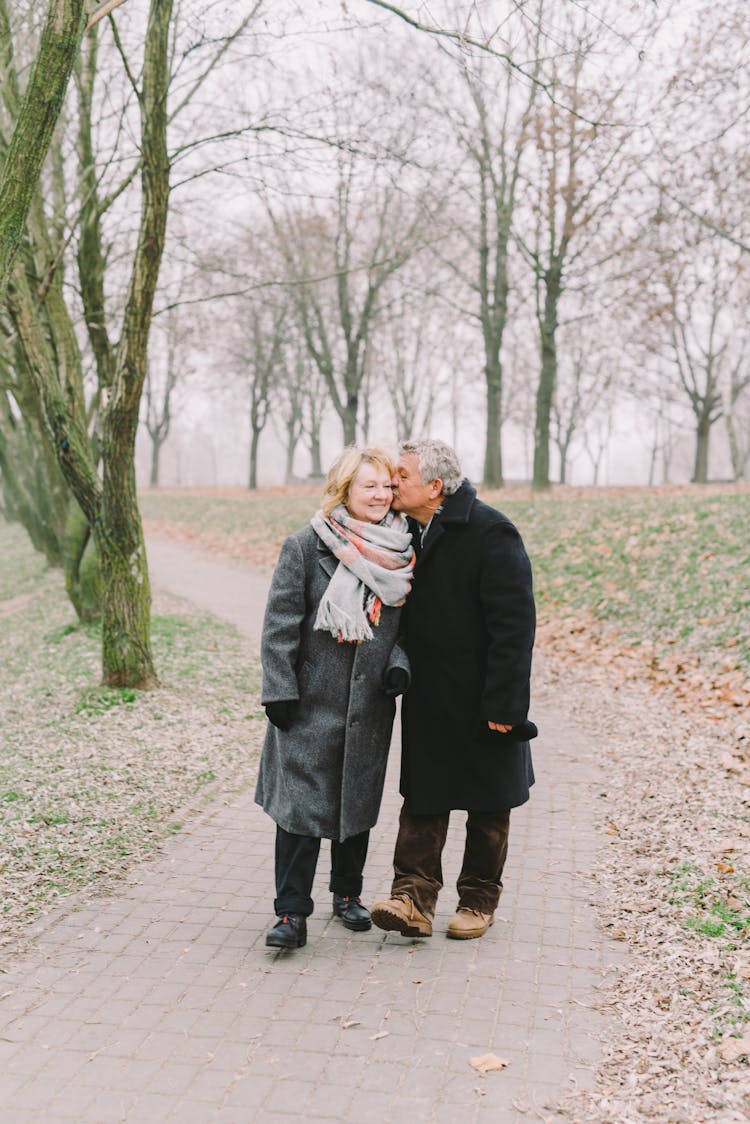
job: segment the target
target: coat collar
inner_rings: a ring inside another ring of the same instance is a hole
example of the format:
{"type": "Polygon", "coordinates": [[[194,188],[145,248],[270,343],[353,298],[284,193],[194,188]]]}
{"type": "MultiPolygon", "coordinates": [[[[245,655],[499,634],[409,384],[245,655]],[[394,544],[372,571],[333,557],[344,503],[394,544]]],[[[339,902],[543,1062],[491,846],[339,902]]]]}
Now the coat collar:
{"type": "MultiPolygon", "coordinates": [[[[476,490],[468,479],[464,479],[458,490],[445,498],[440,513],[434,517],[417,558],[417,566],[422,565],[427,556],[431,553],[436,543],[442,538],[446,525],[463,525],[467,524],[477,495],[476,490]]],[[[419,538],[419,524],[411,520],[415,543],[419,538]]]]}
{"type": "Polygon", "coordinates": [[[439,518],[439,523],[468,523],[469,517],[477,495],[476,488],[465,478],[457,491],[451,495],[446,497],[439,518]]]}

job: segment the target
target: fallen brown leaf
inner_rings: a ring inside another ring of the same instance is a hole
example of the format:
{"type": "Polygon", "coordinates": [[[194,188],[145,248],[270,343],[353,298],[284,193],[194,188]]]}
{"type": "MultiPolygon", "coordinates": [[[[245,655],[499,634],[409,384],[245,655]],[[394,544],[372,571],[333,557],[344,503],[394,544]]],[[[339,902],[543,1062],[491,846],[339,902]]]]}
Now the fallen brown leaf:
{"type": "Polygon", "coordinates": [[[480,1073],[484,1073],[501,1070],[505,1068],[510,1064],[508,1060],[499,1057],[492,1053],[487,1053],[469,1059],[469,1064],[480,1073]]]}
{"type": "Polygon", "coordinates": [[[724,1039],[719,1048],[719,1054],[722,1059],[727,1062],[731,1062],[736,1060],[743,1056],[750,1056],[750,1028],[747,1028],[741,1038],[733,1037],[724,1039]]]}

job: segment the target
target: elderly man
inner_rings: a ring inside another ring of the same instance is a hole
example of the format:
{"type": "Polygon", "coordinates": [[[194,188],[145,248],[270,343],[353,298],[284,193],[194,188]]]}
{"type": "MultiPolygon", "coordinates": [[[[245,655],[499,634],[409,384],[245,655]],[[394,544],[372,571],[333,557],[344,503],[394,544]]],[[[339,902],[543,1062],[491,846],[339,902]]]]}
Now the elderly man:
{"type": "Polygon", "coordinates": [[[403,443],[393,481],[393,508],[408,515],[417,553],[413,588],[402,618],[413,679],[403,702],[401,792],[404,799],[394,857],[394,877],[390,899],[375,903],[370,913],[377,927],[409,936],[430,937],[437,898],[443,883],[441,860],[451,809],[468,812],[464,857],[458,881],[458,908],[448,927],[448,937],[463,939],[481,937],[492,923],[502,888],[502,874],[507,852],[510,809],[527,801],[534,778],[528,739],[538,731],[527,719],[535,614],[530,563],[518,531],[504,515],[477,499],[475,488],[462,475],[456,452],[438,440],[422,440],[403,443]]]}

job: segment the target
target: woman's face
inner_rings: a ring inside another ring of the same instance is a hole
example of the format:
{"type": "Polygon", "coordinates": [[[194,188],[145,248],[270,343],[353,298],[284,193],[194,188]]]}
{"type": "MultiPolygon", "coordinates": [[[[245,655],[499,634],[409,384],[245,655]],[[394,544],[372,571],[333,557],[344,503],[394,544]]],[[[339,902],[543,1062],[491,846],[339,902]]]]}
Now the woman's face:
{"type": "Polygon", "coordinates": [[[346,508],[353,517],[362,521],[377,523],[381,521],[390,509],[392,497],[391,477],[386,468],[378,464],[364,462],[358,470],[351,483],[346,508]]]}

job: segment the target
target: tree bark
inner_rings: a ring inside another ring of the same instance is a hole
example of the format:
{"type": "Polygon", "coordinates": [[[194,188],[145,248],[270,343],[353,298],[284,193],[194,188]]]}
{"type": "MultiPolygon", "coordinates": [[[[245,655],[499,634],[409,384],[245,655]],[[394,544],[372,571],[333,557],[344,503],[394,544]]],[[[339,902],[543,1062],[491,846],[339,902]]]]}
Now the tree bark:
{"type": "Polygon", "coordinates": [[[22,241],[27,217],[43,165],[62,106],[69,79],[79,48],[84,26],[84,0],[51,0],[37,55],[31,72],[19,114],[0,173],[0,293],[4,292],[12,271],[14,259],[22,241]]]}
{"type": "Polygon", "coordinates": [[[489,360],[485,367],[486,389],[486,424],[483,480],[485,487],[503,487],[503,468],[501,439],[502,403],[502,371],[499,355],[494,357],[490,368],[489,360]]]}
{"type": "Polygon", "coordinates": [[[142,203],[139,236],[126,306],[111,396],[102,418],[103,492],[101,515],[95,526],[102,561],[105,589],[102,632],[103,678],[106,685],[147,688],[156,684],[150,641],[150,586],[141,519],[137,501],[134,462],[139,405],[146,373],[148,342],[155,293],[164,246],[168,208],[170,167],[167,149],[167,91],[169,74],[168,55],[172,0],[151,0],[146,36],[141,99],[142,203]]]}
{"type": "Polygon", "coordinates": [[[732,469],[733,480],[737,482],[744,479],[748,461],[750,457],[750,445],[743,451],[741,447],[733,414],[729,412],[725,418],[732,469]]]}
{"type": "Polygon", "coordinates": [[[311,458],[311,475],[316,478],[323,477],[322,457],[319,427],[312,427],[310,433],[310,441],[309,445],[311,458]]]}
{"type": "Polygon", "coordinates": [[[257,490],[257,474],[258,452],[259,443],[261,432],[255,425],[251,429],[251,436],[249,460],[248,483],[248,490],[257,490]]]}
{"type": "Polygon", "coordinates": [[[696,430],[696,445],[694,467],[692,482],[698,484],[705,484],[708,480],[709,446],[710,442],[711,418],[703,415],[698,418],[696,430]]]}
{"type": "Polygon", "coordinates": [[[540,321],[541,351],[541,368],[536,398],[535,439],[532,484],[535,490],[549,489],[550,441],[550,421],[553,399],[557,378],[557,362],[556,339],[558,303],[562,289],[562,270],[559,262],[555,262],[544,274],[545,298],[543,315],[540,321]]]}
{"type": "Polygon", "coordinates": [[[151,454],[150,477],[149,483],[151,487],[157,487],[159,483],[160,455],[162,444],[162,440],[159,435],[151,434],[151,454]]]}
{"type": "Polygon", "coordinates": [[[88,523],[76,501],[71,497],[64,540],[64,567],[66,590],[81,622],[89,622],[100,619],[103,594],[101,565],[97,546],[88,523]]]}

